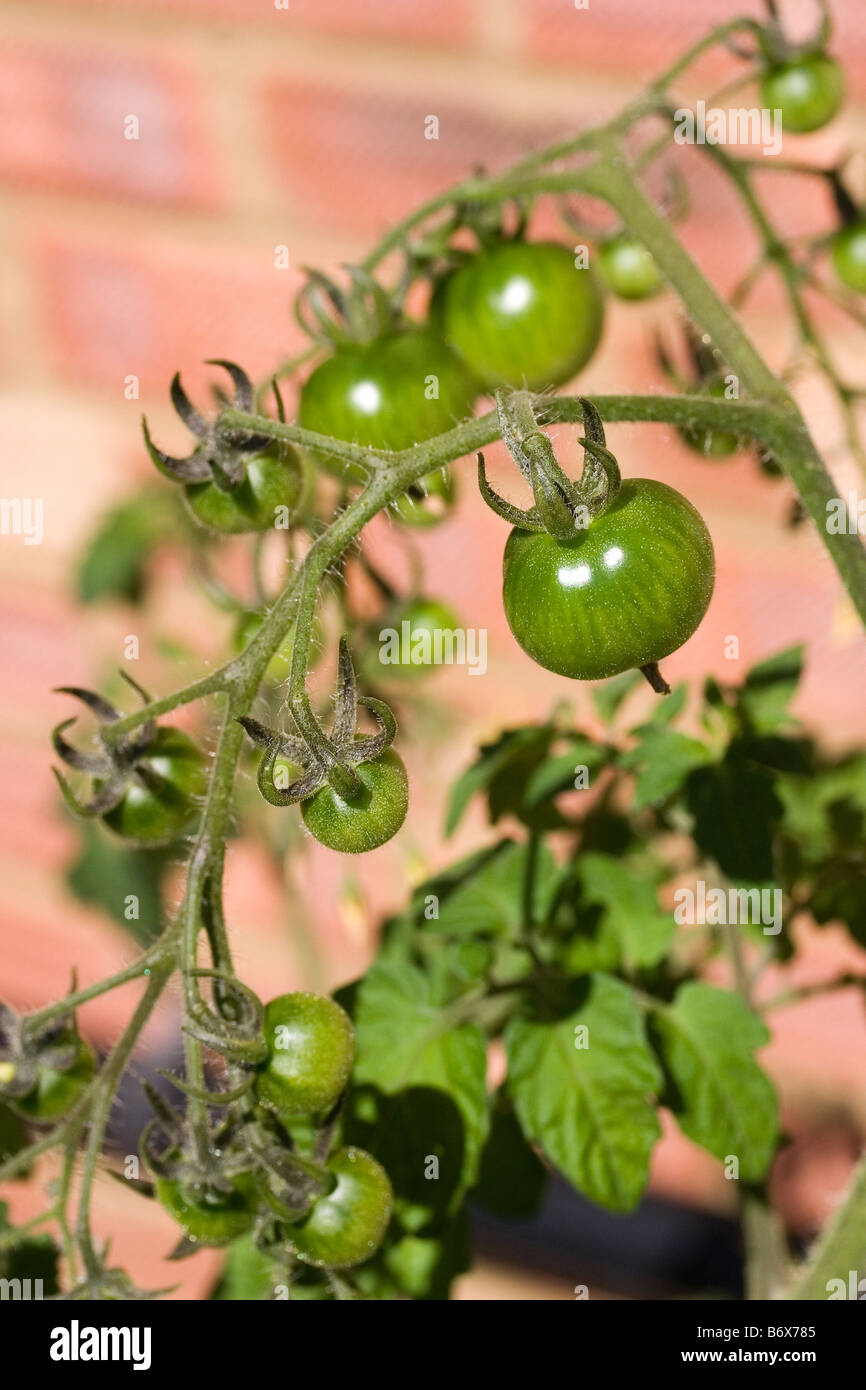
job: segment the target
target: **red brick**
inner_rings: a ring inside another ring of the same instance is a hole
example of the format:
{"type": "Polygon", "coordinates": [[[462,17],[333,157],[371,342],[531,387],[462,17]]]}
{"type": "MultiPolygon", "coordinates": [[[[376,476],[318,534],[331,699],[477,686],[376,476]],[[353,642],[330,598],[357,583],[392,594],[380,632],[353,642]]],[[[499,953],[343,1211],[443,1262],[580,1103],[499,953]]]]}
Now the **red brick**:
{"type": "MultiPolygon", "coordinates": [[[[287,8],[277,8],[273,0],[165,0],[149,0],[148,13],[163,13],[191,20],[221,19],[231,22],[242,22],[247,29],[262,30],[271,25],[271,33],[290,36],[300,28],[374,37],[387,40],[422,40],[427,44],[445,45],[465,41],[473,32],[477,0],[367,0],[354,4],[341,0],[287,0],[287,8]]],[[[132,10],[141,18],[140,0],[100,0],[104,8],[132,10]]]]}
{"type": "Polygon", "coordinates": [[[216,203],[220,185],[195,76],[173,63],[146,61],[116,53],[34,46],[7,48],[0,62],[0,126],[8,135],[0,147],[0,172],[6,179],[42,188],[91,192],[123,200],[143,200],[172,205],[216,203]],[[139,139],[124,137],[124,121],[131,114],[139,119],[139,139]]]}
{"type": "Polygon", "coordinates": [[[265,87],[264,126],[286,197],[306,218],[366,232],[381,229],[451,183],[470,176],[475,167],[500,168],[542,144],[559,137],[598,114],[597,104],[576,102],[567,122],[535,119],[520,125],[507,116],[491,114],[452,101],[447,93],[434,89],[421,97],[362,90],[339,92],[319,84],[276,78],[265,87]],[[425,118],[433,114],[439,119],[439,139],[425,139],[425,118]]]}
{"type": "Polygon", "coordinates": [[[285,356],[301,347],[302,338],[290,310],[301,276],[296,270],[279,271],[274,268],[274,243],[263,238],[260,247],[207,246],[133,235],[69,236],[45,229],[35,234],[29,251],[49,345],[58,367],[75,379],[121,388],[126,374],[138,374],[142,391],[165,390],[173,372],[180,368],[193,382],[202,359],[221,355],[238,361],[253,375],[265,375],[285,356]]]}

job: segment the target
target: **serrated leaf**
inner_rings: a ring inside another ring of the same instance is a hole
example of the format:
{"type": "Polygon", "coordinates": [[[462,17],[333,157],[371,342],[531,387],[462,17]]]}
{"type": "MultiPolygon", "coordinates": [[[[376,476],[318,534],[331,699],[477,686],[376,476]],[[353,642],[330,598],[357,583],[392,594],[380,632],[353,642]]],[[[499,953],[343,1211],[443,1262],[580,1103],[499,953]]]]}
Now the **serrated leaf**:
{"type": "Polygon", "coordinates": [[[647,1183],[649,1158],[661,1130],[651,1097],[661,1082],[661,1074],[646,1041],[641,1012],[628,985],[609,976],[597,973],[587,980],[579,1002],[568,1015],[555,1022],[512,1020],[506,1031],[508,1085],[523,1131],[580,1191],[597,1203],[614,1211],[631,1211],[638,1203],[647,1183]],[[575,1046],[585,1036],[575,1031],[585,1027],[587,1047],[575,1046]]]}
{"type": "Polygon", "coordinates": [[[416,891],[415,901],[424,901],[432,896],[438,899],[438,915],[418,923],[444,935],[514,938],[531,921],[540,922],[546,919],[563,875],[547,846],[541,843],[536,846],[504,840],[490,850],[464,861],[446,874],[433,878],[416,891]]]}
{"type": "Polygon", "coordinates": [[[675,932],[675,923],[672,915],[661,910],[658,906],[654,882],[630,870],[629,864],[621,859],[597,853],[588,853],[581,856],[578,862],[579,875],[587,902],[599,904],[603,908],[602,923],[605,937],[612,936],[618,944],[618,959],[629,971],[654,965],[666,955],[675,932]]]}
{"type": "MultiPolygon", "coordinates": [[[[486,1044],[481,1030],[472,1023],[454,1024],[446,1011],[433,1002],[431,981],[413,965],[395,962],[375,963],[358,987],[355,1003],[355,1021],[358,1049],[355,1071],[356,1082],[370,1084],[392,1097],[411,1088],[436,1090],[451,1101],[462,1121],[460,1175],[453,1201],[475,1180],[488,1124],[486,1092],[486,1044]]],[[[415,1154],[419,1177],[423,1170],[424,1153],[415,1154]]],[[[442,1156],[444,1163],[452,1159],[453,1152],[442,1156]]]]}
{"type": "Polygon", "coordinates": [[[635,809],[639,810],[650,804],[659,804],[681,788],[692,771],[712,760],[709,749],[698,740],[674,730],[646,728],[641,743],[622,758],[623,767],[639,768],[635,789],[635,809]]]}
{"type": "Polygon", "coordinates": [[[739,1159],[739,1177],[746,1182],[757,1182],[764,1176],[775,1151],[778,1135],[777,1099],[770,1079],[755,1061],[753,1053],[770,1039],[766,1027],[738,995],[700,982],[690,982],[680,987],[672,1005],[660,1007],[651,1017],[651,1031],[665,1070],[668,1085],[662,1102],[670,1106],[685,1134],[722,1160],[733,1154],[739,1159]]]}

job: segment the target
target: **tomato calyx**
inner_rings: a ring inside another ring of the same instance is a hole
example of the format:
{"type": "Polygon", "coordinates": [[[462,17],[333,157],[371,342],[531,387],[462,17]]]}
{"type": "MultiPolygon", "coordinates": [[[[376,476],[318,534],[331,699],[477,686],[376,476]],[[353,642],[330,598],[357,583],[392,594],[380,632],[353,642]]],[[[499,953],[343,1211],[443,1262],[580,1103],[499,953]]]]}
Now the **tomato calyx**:
{"type": "Polygon", "coordinates": [[[355,671],[345,634],[340,641],[335,713],[331,736],[327,737],[310,710],[301,737],[270,729],[247,715],[238,719],[248,736],[265,751],[259,765],[257,780],[260,792],[270,804],[281,807],[307,800],[326,783],[346,801],[362,792],[360,780],[354,770],[359,764],[375,761],[392,745],[397,728],[393,714],[385,701],[369,696],[358,696],[355,671]],[[369,711],[378,726],[377,734],[358,737],[357,730],[359,705],[369,711]],[[295,765],[301,769],[301,775],[286,785],[286,777],[281,775],[278,783],[275,777],[276,763],[295,765]]]}
{"type": "Polygon", "coordinates": [[[297,295],[294,306],[294,315],[303,332],[316,343],[330,349],[371,343],[396,331],[403,326],[403,305],[410,281],[408,261],[407,271],[393,290],[388,291],[365,269],[356,265],[344,265],[349,281],[348,286],[342,287],[321,271],[304,267],[307,280],[297,295]]]}
{"type": "MultiPolygon", "coordinates": [[[[148,453],[156,468],[171,480],[185,484],[212,483],[222,492],[231,493],[243,482],[245,475],[244,458],[259,454],[274,444],[269,436],[233,434],[229,440],[220,428],[219,415],[210,420],[200,413],[190,400],[182,385],[179,372],[174,374],[170,389],[171,399],[177,414],[199,442],[190,455],[180,458],[167,455],[152,442],[146,417],[142,418],[143,436],[148,453]]],[[[239,365],[224,359],[207,359],[207,365],[221,366],[230,376],[234,389],[230,404],[236,409],[248,414],[254,410],[254,393],[251,379],[239,365]]]]}
{"type": "Polygon", "coordinates": [[[71,1012],[39,1024],[0,1001],[0,1095],[12,1102],[25,1101],[36,1092],[42,1072],[70,1073],[81,1059],[84,1049],[92,1057],[79,1035],[75,1015],[71,1012]]]}
{"type": "Polygon", "coordinates": [[[759,50],[770,68],[778,67],[786,63],[822,53],[831,36],[832,26],[827,0],[817,0],[820,7],[820,18],[816,29],[812,35],[797,42],[790,38],[783,27],[776,0],[766,0],[770,17],[766,23],[753,25],[759,50]]]}
{"type": "Polygon", "coordinates": [[[482,498],[499,516],[524,530],[548,533],[562,540],[573,540],[576,529],[583,529],[613,502],[620,488],[621,478],[616,458],[607,447],[601,417],[590,400],[580,397],[585,433],[579,440],[585,452],[584,470],[578,483],[569,479],[558,463],[549,437],[540,428],[527,392],[499,392],[496,400],[503,440],[523,476],[532,489],[536,504],[528,509],[521,509],[501,498],[490,486],[487,480],[483,454],[478,453],[478,479],[482,498]]]}

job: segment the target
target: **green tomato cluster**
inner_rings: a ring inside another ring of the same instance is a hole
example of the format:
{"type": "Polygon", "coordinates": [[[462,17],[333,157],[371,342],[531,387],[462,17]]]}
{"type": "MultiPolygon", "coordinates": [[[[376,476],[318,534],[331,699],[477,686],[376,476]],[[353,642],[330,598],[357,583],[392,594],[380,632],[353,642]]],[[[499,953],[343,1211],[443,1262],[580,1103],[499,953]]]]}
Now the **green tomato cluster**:
{"type": "MultiPolygon", "coordinates": [[[[346,1269],[368,1260],[381,1245],[392,1214],[393,1194],[387,1173],[369,1153],[354,1147],[340,1147],[327,1158],[323,1167],[331,1179],[331,1189],[319,1196],[297,1221],[287,1220],[270,1198],[265,1182],[254,1173],[240,1173],[221,1185],[192,1185],[175,1178],[157,1177],[155,1184],[156,1197],[179,1225],[188,1240],[207,1246],[224,1247],[250,1231],[259,1216],[278,1211],[282,1238],[300,1261],[318,1267],[346,1269]]],[[[334,1000],[304,991],[275,997],[264,1009],[264,1034],[269,1052],[255,1073],[255,1099],[283,1124],[325,1118],[341,1098],[350,1078],[355,1055],[355,1029],[346,1013],[334,1000]]]]}

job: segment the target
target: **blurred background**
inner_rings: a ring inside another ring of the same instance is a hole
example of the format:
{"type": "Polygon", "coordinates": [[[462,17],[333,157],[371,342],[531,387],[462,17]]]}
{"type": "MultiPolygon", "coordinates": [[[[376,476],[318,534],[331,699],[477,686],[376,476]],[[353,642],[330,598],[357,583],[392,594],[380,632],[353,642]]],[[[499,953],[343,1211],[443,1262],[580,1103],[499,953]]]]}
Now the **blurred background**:
{"type": "MultiPolygon", "coordinates": [[[[594,0],[586,10],[567,0],[292,0],[286,9],[266,0],[64,0],[58,4],[3,1],[0,98],[0,422],[4,496],[44,499],[43,543],[0,537],[0,664],[1,682],[0,995],[19,1009],[62,996],[74,964],[83,985],[124,965],[136,948],[130,933],[92,896],[93,858],[57,803],[47,734],[69,711],[53,685],[106,686],[131,634],[140,638],[140,680],[162,694],[225,658],[231,621],[210,609],[171,550],[154,557],[147,614],[118,600],[81,605],[80,555],[105,513],[152,476],[138,427],[143,410],[163,448],[182,453],[185,435],[167,400],[176,368],[194,396],[208,380],[203,358],[231,357],[260,379],[304,345],[290,308],[307,263],[330,269],[361,256],[394,219],[479,165],[495,170],[543,143],[612,113],[705,28],[736,13],[762,14],[758,0],[594,0]],[[424,139],[425,116],[439,117],[439,140],[424,139]],[[140,139],[123,138],[128,116],[138,116],[140,139]],[[274,268],[278,246],[288,248],[288,268],[274,268]]],[[[398,840],[350,867],[305,840],[289,871],[252,839],[231,844],[227,875],[227,914],[242,976],[265,996],[297,987],[332,988],[355,977],[371,958],[381,917],[404,902],[409,883],[490,834],[477,811],[448,846],[442,832],[446,788],[480,741],[567,698],[590,719],[588,697],[528,662],[507,632],[498,591],[505,526],[478,501],[464,460],[460,506],[448,521],[418,538],[431,592],[489,635],[487,676],[454,667],[434,674],[400,734],[413,785],[409,820],[398,840]]],[[[613,426],[608,437],[626,472],[661,478],[684,491],[709,521],[720,569],[711,611],[696,636],[664,665],[670,681],[714,672],[735,681],[759,658],[797,641],[807,644],[806,675],[795,710],[835,750],[863,741],[866,646],[819,540],[807,525],[791,530],[788,484],[763,477],[750,456],[706,463],[666,428],[613,426]],[[739,637],[739,662],[725,659],[728,636],[739,637]]],[[[479,1218],[479,1263],[457,1286],[462,1299],[570,1298],[575,1284],[591,1283],[596,1296],[650,1297],[709,1287],[736,1294],[740,1272],[730,1193],[717,1164],[671,1127],[655,1154],[651,1197],[634,1218],[609,1218],[556,1188],[539,1223],[521,1232],[479,1218]]],[[[765,1061],[781,1089],[791,1144],[777,1167],[777,1196],[794,1235],[806,1239],[831,1211],[866,1132],[866,1020],[857,991],[778,1010],[765,1061]]],[[[103,1178],[97,1200],[97,1228],[144,1287],[182,1281],[177,1297],[201,1297],[212,1284],[220,1256],[208,1251],[171,1268],[163,1261],[174,1240],[169,1217],[103,1178]]],[[[703,269],[727,292],[751,262],[757,243],[732,194],[698,151],[680,159],[692,199],[681,233],[703,269]]],[[[584,392],[664,390],[651,345],[655,325],[675,322],[676,306],[665,296],[644,306],[612,306],[602,348],[580,380],[584,392]]],[[[835,51],[848,66],[849,104],[837,123],[798,144],[798,155],[824,162],[861,147],[866,126],[866,10],[860,0],[833,0],[835,51]]],[[[843,495],[859,483],[831,397],[804,370],[797,390],[843,495]]],[[[790,233],[814,233],[833,224],[823,187],[773,174],[773,213],[790,233]]],[[[794,329],[769,276],[749,304],[748,329],[775,366],[788,359],[794,329]]],[[[801,983],[864,967],[862,955],[832,928],[801,941],[801,983]]],[[[85,1008],[81,1026],[98,1047],[108,1045],[131,1009],[131,991],[119,990],[85,1008]]],[[[170,995],[150,1026],[136,1067],[172,1063],[178,1018],[170,995]]],[[[718,54],[690,73],[682,97],[706,96],[721,84],[735,60],[718,54]]],[[[862,337],[841,314],[826,321],[840,361],[855,375],[862,337]]],[[[406,563],[389,523],[375,522],[367,543],[385,569],[406,563]]],[[[792,31],[808,32],[815,6],[782,0],[792,31]]],[[[32,1185],[7,1190],[16,1220],[37,1209],[32,1185]]],[[[132,1083],[117,1124],[131,1128],[141,1101],[132,1083]]],[[[167,902],[177,895],[178,867],[167,866],[167,902]]],[[[564,426],[556,437],[564,459],[576,458],[564,426]]],[[[494,479],[506,469],[491,450],[494,479]]]]}

